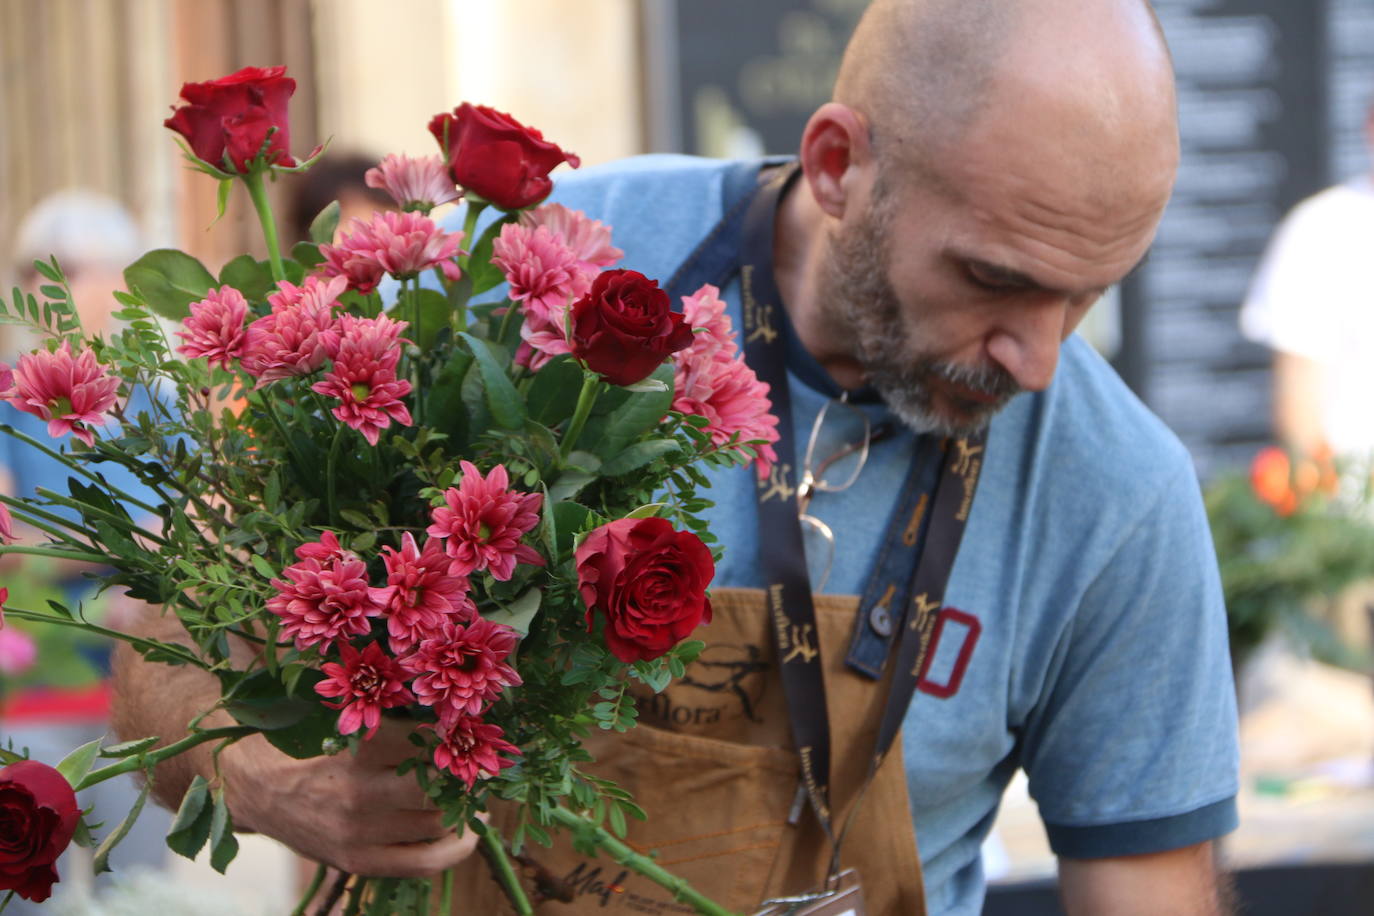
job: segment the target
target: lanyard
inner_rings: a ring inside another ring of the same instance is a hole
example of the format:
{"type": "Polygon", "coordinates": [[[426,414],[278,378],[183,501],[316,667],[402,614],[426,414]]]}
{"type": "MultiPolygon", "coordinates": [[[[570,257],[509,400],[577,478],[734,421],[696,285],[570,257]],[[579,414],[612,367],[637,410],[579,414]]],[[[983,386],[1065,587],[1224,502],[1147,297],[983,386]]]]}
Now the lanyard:
{"type": "MultiPolygon", "coordinates": [[[[737,271],[741,282],[745,360],[769,388],[773,409],[779,420],[775,475],[757,484],[760,562],[767,585],[766,600],[793,737],[800,759],[803,787],[824,830],[835,844],[829,789],[831,739],[815,613],[796,498],[798,469],[788,381],[786,321],[772,268],[775,210],[794,168],[778,169],[761,187],[750,181],[749,192],[740,193],[739,168],[727,180],[727,196],[732,182],[740,199],[727,202],[726,215],[669,284],[674,295],[682,294],[688,277],[707,271],[718,285],[737,271]]],[[[927,526],[914,571],[900,592],[912,595],[904,609],[894,609],[895,669],[872,755],[870,779],[893,744],[919,680],[976,489],[986,438],[986,430],[962,439],[947,439],[939,444],[939,472],[932,499],[920,501],[922,515],[929,505],[929,521],[916,518],[897,527],[927,526]]],[[[903,540],[908,550],[916,549],[917,537],[903,540]]]]}

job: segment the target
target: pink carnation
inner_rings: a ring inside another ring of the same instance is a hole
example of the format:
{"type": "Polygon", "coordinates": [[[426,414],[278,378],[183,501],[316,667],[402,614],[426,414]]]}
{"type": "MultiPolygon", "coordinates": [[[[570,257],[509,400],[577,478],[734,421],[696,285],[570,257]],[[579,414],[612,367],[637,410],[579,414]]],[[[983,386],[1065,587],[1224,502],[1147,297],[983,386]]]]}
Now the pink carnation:
{"type": "Polygon", "coordinates": [[[320,245],[320,252],[326,259],[321,269],[325,276],[345,276],[350,287],[364,294],[372,291],[385,273],[400,278],[409,278],[431,267],[440,267],[451,281],[461,276],[453,257],[466,252],[460,248],[463,232],[447,233],[425,216],[412,212],[375,212],[369,222],[355,217],[351,222],[352,230],[335,245],[320,245]]]}
{"type": "Polygon", "coordinates": [[[498,755],[505,753],[519,755],[522,751],[504,739],[504,731],[498,726],[484,722],[478,718],[464,716],[438,727],[426,725],[421,727],[433,728],[441,739],[434,751],[434,762],[439,769],[446,769],[465,782],[470,790],[479,778],[489,778],[505,768],[512,766],[514,762],[498,755]]]}
{"type": "Polygon", "coordinates": [[[90,447],[95,437],[89,426],[105,424],[108,410],[115,404],[119,380],[97,361],[93,351],[85,349],[73,357],[68,340],[64,340],[56,351],[39,350],[20,357],[11,377],[12,385],[4,397],[15,407],[48,421],[48,435],[56,437],[70,432],[90,447]]]}
{"type": "Polygon", "coordinates": [[[302,288],[283,281],[278,292],[268,297],[273,309],[271,313],[255,320],[249,325],[241,365],[246,372],[258,380],[254,388],[260,388],[274,380],[309,374],[319,369],[338,349],[340,332],[333,310],[337,297],[346,287],[344,281],[337,279],[326,281],[310,276],[302,288]]]}
{"type": "Polygon", "coordinates": [[[205,357],[210,365],[219,365],[226,370],[231,368],[231,361],[242,357],[247,339],[246,319],[249,311],[248,302],[239,291],[229,286],[222,286],[218,290],[212,289],[208,292],[206,298],[190,305],[190,314],[183,322],[184,330],[176,333],[185,342],[176,351],[190,357],[205,357]]]}
{"type": "Polygon", "coordinates": [[[510,580],[517,561],[543,567],[544,559],[534,548],[520,543],[520,538],[538,524],[543,494],[514,492],[508,489],[509,477],[504,465],[494,466],[485,479],[475,466],[465,460],[460,462],[463,477],[458,487],[450,487],[444,494],[446,506],[433,509],[427,533],[433,537],[446,539],[445,549],[451,559],[450,574],[465,576],[485,568],[498,580],[510,580]]]}
{"type": "Polygon", "coordinates": [[[400,661],[406,671],[415,676],[412,688],[419,704],[435,708],[442,723],[464,715],[476,715],[497,698],[506,687],[522,684],[520,676],[506,661],[516,646],[517,636],[513,628],[477,617],[465,625],[446,622],[400,661]]]}
{"type": "Polygon", "coordinates": [[[341,735],[349,735],[366,726],[365,739],[370,739],[378,727],[383,709],[406,705],[414,702],[414,696],[404,685],[406,674],[397,661],[384,653],[377,642],[369,642],[361,652],[346,642],[340,644],[339,651],[342,663],[326,663],[321,667],[326,677],[314,686],[320,696],[339,698],[337,702],[324,702],[325,706],[342,710],[337,728],[341,735]]]}
{"type": "Polygon", "coordinates": [[[401,655],[438,630],[448,621],[464,623],[471,621],[478,614],[469,593],[470,583],[466,577],[448,575],[449,562],[439,539],[428,539],[423,550],[418,549],[413,534],[405,532],[400,550],[384,546],[382,553],[388,576],[388,583],[394,590],[385,612],[392,651],[401,655]]]}
{"type": "Polygon", "coordinates": [[[364,177],[367,186],[386,191],[403,210],[414,210],[426,214],[437,205],[459,199],[460,194],[449,174],[445,163],[439,155],[415,158],[391,153],[383,159],[379,166],[368,169],[364,177]]]}
{"type": "Polygon", "coordinates": [[[531,228],[515,223],[504,226],[493,244],[492,263],[503,271],[509,284],[509,299],[524,303],[525,314],[547,324],[557,319],[560,326],[569,301],[585,294],[590,286],[590,279],[581,271],[576,253],[546,226],[531,228]]]}
{"type": "Polygon", "coordinates": [[[324,560],[309,557],[283,570],[283,579],[271,579],[271,585],[279,592],[266,602],[267,608],[283,620],[281,635],[293,638],[298,649],[319,646],[321,652],[327,652],[335,640],[352,638],[370,632],[369,618],[379,616],[391,597],[391,588],[374,588],[369,585],[365,563],[350,553],[324,560]]]}
{"type": "Polygon", "coordinates": [[[590,219],[581,211],[570,209],[560,204],[551,203],[520,213],[520,223],[531,228],[543,226],[552,231],[574,254],[583,273],[591,278],[602,269],[613,267],[623,256],[623,251],[611,245],[611,229],[599,221],[590,219]]]}
{"type": "Polygon", "coordinates": [[[405,325],[383,315],[370,319],[344,314],[339,321],[340,340],[331,369],[311,388],[315,392],[338,399],[341,403],[331,411],[342,422],[361,433],[371,445],[376,445],[381,432],[394,421],[407,427],[412,424],[411,414],[401,399],[411,392],[411,383],[395,375],[401,351],[398,336],[405,325]]]}

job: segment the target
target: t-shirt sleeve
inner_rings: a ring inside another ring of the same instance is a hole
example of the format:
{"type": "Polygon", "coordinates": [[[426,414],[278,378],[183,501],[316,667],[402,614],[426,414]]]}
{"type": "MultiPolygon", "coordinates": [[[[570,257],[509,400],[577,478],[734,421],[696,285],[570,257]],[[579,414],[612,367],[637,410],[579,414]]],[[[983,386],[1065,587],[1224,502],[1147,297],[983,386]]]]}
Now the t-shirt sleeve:
{"type": "Polygon", "coordinates": [[[1074,622],[1055,651],[1057,672],[1026,725],[1022,759],[1054,852],[1062,857],[1091,858],[1141,854],[1189,846],[1225,834],[1236,827],[1235,795],[1238,787],[1237,721],[1224,609],[1213,548],[1192,467],[1185,463],[1174,473],[1083,594],[1074,622]]]}
{"type": "Polygon", "coordinates": [[[1362,275],[1367,259],[1354,242],[1363,247],[1365,233],[1354,226],[1346,227],[1348,208],[1340,196],[1341,188],[1301,203],[1278,227],[1261,260],[1239,316],[1243,335],[1273,349],[1319,361],[1329,359],[1342,348],[1346,310],[1352,307],[1352,298],[1368,287],[1362,275]]]}

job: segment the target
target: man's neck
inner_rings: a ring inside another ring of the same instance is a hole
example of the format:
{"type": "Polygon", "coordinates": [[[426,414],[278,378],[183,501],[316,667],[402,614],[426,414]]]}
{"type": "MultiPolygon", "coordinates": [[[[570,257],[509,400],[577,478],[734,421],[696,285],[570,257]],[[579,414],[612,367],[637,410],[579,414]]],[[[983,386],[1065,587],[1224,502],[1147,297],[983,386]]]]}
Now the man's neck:
{"type": "Polygon", "coordinates": [[[849,345],[849,335],[835,305],[820,302],[821,282],[825,266],[827,214],[816,204],[804,174],[793,181],[779,204],[774,227],[773,266],[776,284],[797,339],[842,389],[857,389],[865,383],[864,374],[849,345]]]}

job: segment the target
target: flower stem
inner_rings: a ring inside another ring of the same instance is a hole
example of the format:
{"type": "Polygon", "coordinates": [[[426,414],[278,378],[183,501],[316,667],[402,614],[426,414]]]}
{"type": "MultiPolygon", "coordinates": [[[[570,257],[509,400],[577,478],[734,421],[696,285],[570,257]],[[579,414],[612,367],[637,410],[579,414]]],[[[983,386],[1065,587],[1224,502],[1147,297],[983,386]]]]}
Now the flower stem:
{"type": "Polygon", "coordinates": [[[453,868],[444,872],[442,879],[439,909],[439,913],[447,916],[451,913],[454,888],[455,874],[453,868]]]}
{"type": "Polygon", "coordinates": [[[349,880],[353,876],[349,873],[341,871],[330,889],[321,905],[315,912],[314,916],[330,916],[334,907],[342,896],[349,880]]]}
{"type": "Polygon", "coordinates": [[[566,460],[582,432],[602,384],[600,377],[594,373],[586,372],[573,417],[560,447],[560,457],[566,460]]]}
{"type": "Polygon", "coordinates": [[[195,746],[209,741],[221,739],[236,740],[260,732],[259,728],[240,725],[196,731],[179,741],[150,752],[121,759],[117,762],[87,774],[74,789],[80,791],[118,775],[156,765],[164,760],[177,755],[195,746]]]}
{"type": "Polygon", "coordinates": [[[468,269],[477,241],[474,237],[477,221],[482,210],[488,205],[484,202],[475,202],[470,199],[466,201],[466,208],[464,224],[464,233],[462,241],[469,253],[460,258],[460,266],[464,274],[468,274],[468,269]]]}
{"type": "Polygon", "coordinates": [[[309,904],[314,898],[322,885],[328,868],[323,864],[318,864],[311,882],[306,889],[296,907],[292,912],[290,916],[305,916],[309,904]]]}
{"type": "MultiPolygon", "coordinates": [[[[519,916],[532,916],[533,909],[523,889],[507,855],[503,839],[498,832],[476,818],[472,818],[468,824],[482,839],[482,851],[503,887],[519,916]]],[[[447,909],[440,912],[447,913],[447,909]]]]}
{"type": "Polygon", "coordinates": [[[675,899],[689,904],[700,913],[709,916],[738,916],[732,912],[722,907],[697,891],[685,880],[666,871],[650,858],[638,853],[597,824],[560,806],[554,806],[550,812],[553,820],[565,827],[590,832],[598,846],[604,849],[614,861],[635,871],[672,892],[675,899]]]}
{"type": "Polygon", "coordinates": [[[356,916],[360,911],[365,891],[369,882],[368,878],[360,875],[355,878],[344,912],[344,916],[356,916]]]}
{"type": "MultiPolygon", "coordinates": [[[[41,612],[12,607],[4,607],[3,612],[18,619],[28,620],[75,628],[88,632],[127,642],[141,651],[156,649],[178,658],[183,662],[209,671],[210,666],[184,647],[178,645],[135,636],[115,630],[105,628],[83,619],[72,619],[53,612],[41,612]]],[[[0,553],[14,552],[13,548],[0,548],[0,553]]]]}
{"type": "Polygon", "coordinates": [[[341,442],[345,433],[346,428],[341,422],[337,428],[327,456],[326,470],[327,508],[328,515],[331,524],[337,524],[336,511],[336,477],[335,472],[338,454],[341,442]]]}
{"type": "Polygon", "coordinates": [[[268,253],[272,276],[278,283],[286,279],[274,217],[263,179],[263,172],[251,171],[241,176],[247,188],[260,221],[268,253]]]}

